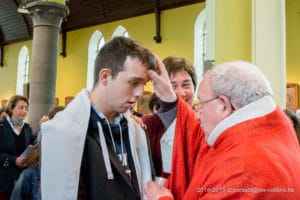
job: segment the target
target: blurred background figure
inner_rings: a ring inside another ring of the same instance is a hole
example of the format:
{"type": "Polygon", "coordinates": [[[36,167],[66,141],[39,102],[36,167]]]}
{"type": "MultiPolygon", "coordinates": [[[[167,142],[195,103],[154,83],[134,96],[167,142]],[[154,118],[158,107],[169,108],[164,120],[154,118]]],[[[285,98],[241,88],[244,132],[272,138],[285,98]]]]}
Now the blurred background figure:
{"type": "Polygon", "coordinates": [[[34,139],[31,128],[28,123],[24,122],[25,117],[27,116],[29,103],[27,98],[23,96],[17,95],[13,95],[9,100],[6,111],[7,117],[0,120],[0,199],[9,199],[12,190],[14,186],[14,183],[18,178],[23,169],[27,167],[27,164],[24,158],[20,157],[20,153],[21,155],[28,145],[33,143],[34,139]]]}
{"type": "MultiPolygon", "coordinates": [[[[39,200],[41,199],[40,188],[40,166],[37,158],[31,164],[27,163],[31,166],[23,170],[18,179],[12,192],[10,200],[39,200]]],[[[51,108],[48,114],[49,115],[46,115],[42,116],[39,122],[40,125],[45,122],[52,119],[55,115],[55,114],[64,109],[64,107],[62,106],[56,106],[52,108],[51,108]]],[[[39,131],[36,141],[38,146],[41,142],[41,135],[39,131]]],[[[40,146],[36,149],[40,150],[40,146]]],[[[38,151],[38,158],[40,153],[38,151]]]]}
{"type": "Polygon", "coordinates": [[[199,116],[196,115],[199,115],[199,111],[201,108],[201,102],[200,104],[199,100],[195,99],[197,100],[194,100],[194,102],[192,108],[195,112],[196,117],[198,120],[199,116]]]}
{"type": "Polygon", "coordinates": [[[297,136],[298,142],[300,145],[300,120],[297,116],[295,112],[289,109],[285,109],[283,110],[286,115],[288,116],[291,121],[294,128],[297,136]]]}
{"type": "Polygon", "coordinates": [[[3,119],[7,117],[6,110],[5,108],[1,108],[0,111],[0,120],[3,119]]]}
{"type": "Polygon", "coordinates": [[[297,109],[296,111],[296,115],[299,120],[300,120],[300,109],[297,109]]]}
{"type": "Polygon", "coordinates": [[[149,114],[145,114],[137,115],[131,112],[132,114],[129,116],[133,119],[139,124],[142,128],[147,129],[147,125],[145,124],[143,120],[148,121],[146,120],[151,120],[153,116],[152,115],[152,114],[157,112],[160,106],[160,103],[158,97],[153,93],[149,100],[148,107],[150,111],[150,113],[149,114]]]}
{"type": "Polygon", "coordinates": [[[157,97],[155,93],[153,93],[150,98],[149,101],[149,105],[148,103],[149,110],[152,112],[150,113],[155,113],[159,110],[160,106],[160,101],[158,97],[157,97]]]}

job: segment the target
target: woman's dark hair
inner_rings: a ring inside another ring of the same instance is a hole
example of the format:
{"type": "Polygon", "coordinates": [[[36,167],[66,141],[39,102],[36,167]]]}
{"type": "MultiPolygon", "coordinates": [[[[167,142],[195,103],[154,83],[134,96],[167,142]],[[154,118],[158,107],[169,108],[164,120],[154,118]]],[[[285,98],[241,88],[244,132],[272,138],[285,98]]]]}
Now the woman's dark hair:
{"type": "Polygon", "coordinates": [[[197,82],[195,71],[193,65],[189,61],[184,58],[175,56],[169,56],[164,59],[163,62],[165,66],[169,76],[170,77],[178,72],[183,71],[187,72],[190,76],[192,80],[195,89],[196,87],[196,80],[197,82]]]}
{"type": "Polygon", "coordinates": [[[65,107],[63,106],[53,106],[55,107],[51,108],[48,114],[49,119],[52,119],[55,115],[57,112],[64,110],[65,107]]]}
{"type": "Polygon", "coordinates": [[[157,97],[155,93],[153,93],[150,98],[149,101],[148,106],[151,112],[154,113],[154,106],[157,111],[160,107],[160,101],[158,97],[157,97]]]}

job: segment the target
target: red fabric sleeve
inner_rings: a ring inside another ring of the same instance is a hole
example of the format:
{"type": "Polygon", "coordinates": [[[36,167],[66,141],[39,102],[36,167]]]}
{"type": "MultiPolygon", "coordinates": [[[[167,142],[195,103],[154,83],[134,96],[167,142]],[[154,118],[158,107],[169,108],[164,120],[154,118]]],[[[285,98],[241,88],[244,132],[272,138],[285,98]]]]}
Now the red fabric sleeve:
{"type": "Polygon", "coordinates": [[[173,148],[172,161],[172,166],[170,178],[170,188],[169,188],[174,196],[174,199],[182,199],[189,183],[191,179],[195,161],[197,156],[200,144],[200,141],[204,138],[204,134],[200,126],[200,122],[196,120],[195,113],[192,109],[183,99],[179,97],[178,100],[178,107],[174,140],[173,148]]]}

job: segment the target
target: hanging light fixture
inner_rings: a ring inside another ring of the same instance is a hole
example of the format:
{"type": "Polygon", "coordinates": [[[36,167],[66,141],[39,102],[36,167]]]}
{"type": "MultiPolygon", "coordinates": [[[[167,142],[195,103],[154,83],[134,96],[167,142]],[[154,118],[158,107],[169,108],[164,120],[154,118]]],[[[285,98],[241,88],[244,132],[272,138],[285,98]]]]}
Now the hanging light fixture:
{"type": "Polygon", "coordinates": [[[17,10],[18,12],[24,14],[28,14],[29,12],[30,11],[26,8],[27,2],[27,0],[22,0],[17,10]]]}

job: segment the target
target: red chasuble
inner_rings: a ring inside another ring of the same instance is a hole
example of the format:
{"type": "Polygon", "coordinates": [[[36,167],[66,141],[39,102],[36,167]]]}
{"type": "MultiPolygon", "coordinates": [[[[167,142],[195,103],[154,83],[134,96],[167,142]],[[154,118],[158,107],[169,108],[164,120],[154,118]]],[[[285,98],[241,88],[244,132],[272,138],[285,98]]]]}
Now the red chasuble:
{"type": "Polygon", "coordinates": [[[195,119],[195,113],[185,101],[181,98],[178,98],[178,108],[177,117],[174,140],[172,158],[172,166],[170,178],[170,183],[169,188],[173,194],[176,199],[182,199],[185,192],[191,179],[192,173],[194,168],[194,164],[196,159],[201,140],[204,141],[204,134],[200,126],[200,122],[195,119]]]}
{"type": "Polygon", "coordinates": [[[179,101],[177,120],[183,123],[178,123],[176,127],[176,140],[175,138],[173,161],[172,184],[171,189],[175,196],[175,199],[183,199],[187,200],[202,199],[208,200],[215,199],[300,199],[300,159],[299,146],[292,126],[283,112],[278,107],[270,113],[263,116],[241,122],[227,129],[221,134],[212,148],[202,141],[195,165],[193,165],[193,160],[197,149],[194,145],[199,143],[196,137],[189,137],[198,132],[199,124],[194,121],[187,107],[179,101]],[[193,174],[187,190],[182,198],[184,192],[191,177],[191,172],[194,168],[193,174]]]}

